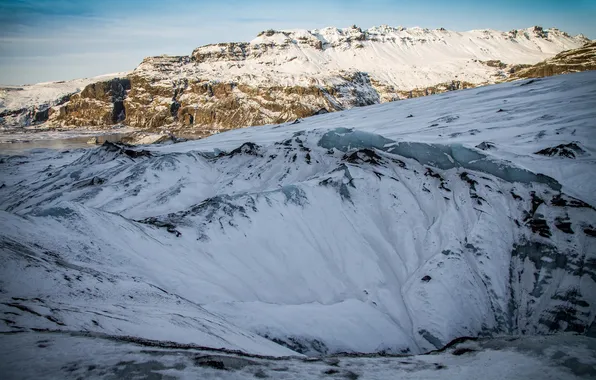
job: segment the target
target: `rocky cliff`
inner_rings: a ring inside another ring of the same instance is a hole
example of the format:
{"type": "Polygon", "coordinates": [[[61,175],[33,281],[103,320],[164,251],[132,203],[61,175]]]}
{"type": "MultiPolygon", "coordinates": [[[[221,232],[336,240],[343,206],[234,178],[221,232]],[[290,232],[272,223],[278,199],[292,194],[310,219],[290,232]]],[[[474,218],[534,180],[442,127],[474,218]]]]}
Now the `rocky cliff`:
{"type": "MultiPolygon", "coordinates": [[[[171,130],[186,131],[205,135],[239,127],[283,122],[322,113],[476,86],[505,80],[520,70],[566,50],[580,47],[590,40],[581,35],[573,37],[559,30],[536,27],[508,32],[489,30],[457,32],[440,29],[376,27],[365,30],[355,26],[348,28],[327,28],[314,30],[264,31],[250,42],[213,44],[197,48],[188,56],[163,56],[146,58],[134,71],[122,77],[90,84],[76,95],[68,95],[64,104],[50,104],[40,116],[3,117],[3,126],[25,125],[45,123],[54,127],[87,126],[103,128],[119,123],[145,130],[171,130]]],[[[28,108],[4,111],[22,115],[28,108]]]]}
{"type": "Polygon", "coordinates": [[[573,49],[559,53],[554,57],[514,73],[510,79],[531,78],[544,77],[549,76],[577,72],[592,70],[596,70],[596,41],[592,41],[577,49],[573,49]]]}

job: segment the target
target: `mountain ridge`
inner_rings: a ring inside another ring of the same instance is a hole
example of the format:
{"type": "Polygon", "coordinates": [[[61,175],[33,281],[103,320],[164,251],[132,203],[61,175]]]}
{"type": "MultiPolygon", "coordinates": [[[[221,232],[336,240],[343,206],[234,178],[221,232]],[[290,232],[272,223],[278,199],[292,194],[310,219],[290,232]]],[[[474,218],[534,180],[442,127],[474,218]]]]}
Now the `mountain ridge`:
{"type": "Polygon", "coordinates": [[[67,100],[3,112],[2,124],[9,126],[47,123],[54,127],[85,126],[104,128],[120,123],[136,128],[154,130],[184,130],[206,135],[239,127],[283,122],[316,114],[498,82],[507,79],[518,70],[568,49],[578,47],[590,41],[582,35],[572,36],[555,28],[545,29],[538,27],[502,32],[491,30],[456,32],[441,29],[374,27],[366,30],[353,26],[349,28],[327,28],[311,30],[265,31],[249,42],[212,44],[198,47],[188,56],[158,56],[145,58],[138,67],[123,78],[88,85],[96,87],[69,96],[67,100]]]}

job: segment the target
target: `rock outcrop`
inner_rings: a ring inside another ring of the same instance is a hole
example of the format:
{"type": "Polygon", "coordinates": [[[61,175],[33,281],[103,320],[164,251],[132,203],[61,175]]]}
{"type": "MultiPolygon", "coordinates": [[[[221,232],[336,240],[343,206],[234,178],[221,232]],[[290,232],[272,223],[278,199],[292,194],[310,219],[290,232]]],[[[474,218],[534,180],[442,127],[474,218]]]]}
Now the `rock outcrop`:
{"type": "Polygon", "coordinates": [[[55,121],[66,121],[69,125],[80,126],[101,126],[117,124],[125,120],[126,114],[124,106],[124,102],[127,92],[131,88],[129,79],[125,78],[115,78],[110,80],[93,83],[86,86],[81,92],[70,97],[70,101],[60,109],[55,121]]]}
{"type": "Polygon", "coordinates": [[[596,41],[592,41],[577,49],[573,49],[562,52],[551,58],[537,64],[513,73],[510,79],[536,78],[583,71],[596,70],[596,41]]]}

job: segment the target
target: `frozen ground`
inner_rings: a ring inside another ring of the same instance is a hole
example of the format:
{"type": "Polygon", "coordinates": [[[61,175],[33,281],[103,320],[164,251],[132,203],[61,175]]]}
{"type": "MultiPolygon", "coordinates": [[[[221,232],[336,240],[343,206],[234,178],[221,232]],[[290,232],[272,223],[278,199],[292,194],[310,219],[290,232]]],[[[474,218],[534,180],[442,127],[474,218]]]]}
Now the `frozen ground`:
{"type": "MultiPolygon", "coordinates": [[[[242,129],[187,143],[133,148],[111,144],[87,150],[35,150],[23,155],[2,155],[0,163],[0,331],[9,348],[37,330],[77,331],[187,344],[268,356],[331,355],[342,352],[365,353],[417,354],[435,350],[461,336],[525,335],[558,332],[596,332],[596,255],[595,166],[596,72],[504,84],[319,116],[281,125],[242,129]]],[[[488,363],[492,355],[479,354],[446,360],[448,371],[460,368],[449,363],[486,358],[476,370],[506,371],[510,368],[488,363]]],[[[544,360],[521,355],[531,372],[544,360]]],[[[80,338],[84,345],[115,343],[80,338]]],[[[442,373],[422,368],[420,378],[442,373]]],[[[60,345],[73,338],[57,334],[60,345]]],[[[325,369],[311,363],[313,374],[325,369]]],[[[494,355],[514,355],[505,350],[494,355]]],[[[213,372],[233,376],[236,372],[213,372]]]]}
{"type": "Polygon", "coordinates": [[[510,379],[587,379],[596,377],[596,340],[573,335],[497,339],[463,342],[438,353],[414,356],[352,356],[338,355],[322,358],[268,358],[202,350],[190,347],[160,347],[152,342],[137,344],[105,336],[97,337],[89,334],[43,333],[32,332],[2,335],[0,371],[4,379],[133,379],[305,379],[409,379],[505,380],[510,379]]]}

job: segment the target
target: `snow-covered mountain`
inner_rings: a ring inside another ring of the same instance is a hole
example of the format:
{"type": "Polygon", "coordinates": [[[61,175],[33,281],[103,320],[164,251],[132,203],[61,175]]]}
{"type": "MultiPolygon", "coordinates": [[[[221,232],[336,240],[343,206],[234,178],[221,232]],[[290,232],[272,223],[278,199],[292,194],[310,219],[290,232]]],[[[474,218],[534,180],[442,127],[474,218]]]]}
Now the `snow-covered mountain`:
{"type": "Polygon", "coordinates": [[[596,145],[592,122],[596,116],[596,72],[584,73],[521,81],[326,114],[290,123],[237,130],[186,143],[134,148],[110,144],[97,148],[59,152],[39,150],[20,156],[3,156],[0,162],[0,255],[0,308],[3,331],[52,330],[82,331],[271,355],[359,352],[420,353],[439,348],[460,336],[536,334],[563,331],[595,334],[596,296],[596,180],[594,176],[596,145]]]}
{"type": "Polygon", "coordinates": [[[548,29],[537,27],[507,32],[484,30],[458,32],[439,29],[376,27],[364,30],[354,26],[349,28],[326,28],[318,30],[265,31],[248,43],[223,43],[199,47],[188,56],[162,56],[146,58],[135,70],[123,78],[100,81],[91,84],[81,92],[58,103],[49,98],[44,104],[17,101],[36,89],[24,86],[21,92],[8,92],[6,96],[15,99],[5,104],[20,104],[2,110],[3,126],[9,126],[43,123],[54,126],[88,126],[101,129],[120,123],[141,129],[182,130],[200,134],[206,134],[247,126],[283,122],[316,114],[498,82],[528,65],[535,64],[565,50],[577,48],[590,41],[583,36],[571,36],[554,28],[548,29]]]}

